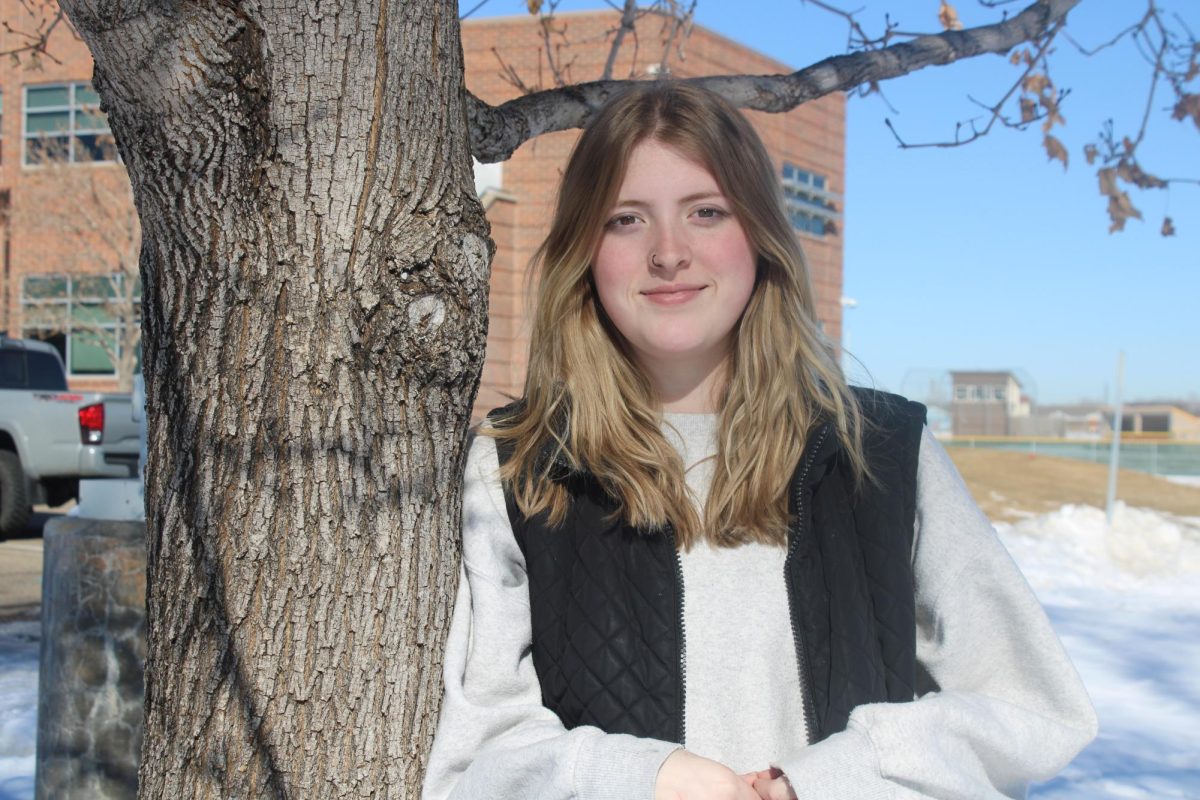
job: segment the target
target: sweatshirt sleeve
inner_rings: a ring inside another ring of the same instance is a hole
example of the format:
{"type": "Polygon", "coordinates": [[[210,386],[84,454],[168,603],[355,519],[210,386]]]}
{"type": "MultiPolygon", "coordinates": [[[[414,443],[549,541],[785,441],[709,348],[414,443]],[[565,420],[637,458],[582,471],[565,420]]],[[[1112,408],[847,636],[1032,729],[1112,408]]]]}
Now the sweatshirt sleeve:
{"type": "Polygon", "coordinates": [[[933,685],[914,702],[869,704],[853,710],[847,729],[776,763],[785,772],[800,800],[874,800],[880,798],[1023,798],[1029,784],[1056,775],[1097,733],[1097,719],[1085,689],[1036,597],[967,490],[945,450],[927,430],[923,434],[918,470],[916,543],[914,555],[917,625],[917,659],[933,685]]]}
{"type": "Polygon", "coordinates": [[[463,565],[444,661],[445,696],[423,788],[422,800],[537,797],[546,800],[639,800],[652,797],[658,769],[677,744],[625,735],[609,735],[594,727],[583,726],[567,731],[555,714],[542,705],[540,687],[532,659],[532,639],[527,578],[523,556],[513,536],[498,476],[498,464],[494,440],[479,435],[470,448],[464,482],[463,531],[463,565]]]}

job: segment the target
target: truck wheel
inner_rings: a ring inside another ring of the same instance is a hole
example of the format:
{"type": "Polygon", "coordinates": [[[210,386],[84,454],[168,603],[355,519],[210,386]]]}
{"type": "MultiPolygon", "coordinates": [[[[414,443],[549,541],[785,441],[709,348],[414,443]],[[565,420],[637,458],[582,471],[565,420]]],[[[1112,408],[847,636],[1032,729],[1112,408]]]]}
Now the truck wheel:
{"type": "Polygon", "coordinates": [[[0,540],[6,535],[22,533],[32,513],[24,474],[16,454],[9,451],[0,451],[0,540]]]}

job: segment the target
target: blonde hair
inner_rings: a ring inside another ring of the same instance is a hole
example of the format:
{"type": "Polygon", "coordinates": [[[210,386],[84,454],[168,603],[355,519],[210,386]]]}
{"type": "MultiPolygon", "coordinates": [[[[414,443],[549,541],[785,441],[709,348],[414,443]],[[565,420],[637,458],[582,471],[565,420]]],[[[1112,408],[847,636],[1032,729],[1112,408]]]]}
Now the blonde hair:
{"type": "Polygon", "coordinates": [[[785,543],[787,534],[789,482],[811,430],[819,419],[830,419],[858,477],[868,474],[862,451],[862,415],[831,348],[818,328],[807,266],[796,236],[784,213],[779,178],[760,139],[745,117],[719,95],[685,83],[661,82],[634,86],[604,106],[577,142],[563,176],[551,230],[532,261],[537,283],[524,399],[485,430],[512,450],[501,471],[523,515],[546,513],[552,525],[563,522],[569,498],[559,478],[563,469],[590,473],[617,502],[626,523],[646,531],[671,525],[681,550],[703,539],[721,547],[750,542],[785,543]],[[600,306],[589,267],[633,149],[646,140],[655,140],[706,167],[716,180],[758,256],[756,283],[736,330],[720,404],[717,451],[711,486],[701,519],[694,510],[680,457],[661,432],[662,411],[649,380],[600,306]]]}

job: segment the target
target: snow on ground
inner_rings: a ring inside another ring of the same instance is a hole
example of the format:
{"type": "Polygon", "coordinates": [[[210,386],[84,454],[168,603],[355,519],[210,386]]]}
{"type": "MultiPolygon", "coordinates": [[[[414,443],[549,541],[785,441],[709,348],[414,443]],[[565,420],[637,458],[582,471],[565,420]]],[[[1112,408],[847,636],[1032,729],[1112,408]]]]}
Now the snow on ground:
{"type": "Polygon", "coordinates": [[[1191,486],[1200,488],[1200,475],[1167,475],[1162,477],[1171,482],[1187,486],[1191,486]]]}
{"type": "Polygon", "coordinates": [[[16,622],[0,625],[0,800],[25,800],[33,797],[35,764],[37,692],[40,622],[16,622]]]}
{"type": "Polygon", "coordinates": [[[1102,510],[1084,506],[1065,506],[1054,513],[997,527],[1005,543],[1028,577],[1080,672],[1097,709],[1101,725],[1099,736],[1059,777],[1032,790],[1030,797],[1078,800],[1200,798],[1200,660],[1200,518],[1182,518],[1118,505],[1110,533],[1102,510]]]}
{"type": "MultiPolygon", "coordinates": [[[[1183,518],[1118,505],[1110,533],[1102,510],[1084,506],[1066,506],[1053,513],[996,527],[1037,593],[1080,672],[1098,710],[1102,727],[1098,738],[1060,776],[1031,790],[1030,797],[1039,800],[1165,800],[1200,797],[1200,600],[1200,518],[1183,518]]],[[[38,643],[38,623],[0,624],[0,800],[25,800],[33,797],[38,643]]]]}

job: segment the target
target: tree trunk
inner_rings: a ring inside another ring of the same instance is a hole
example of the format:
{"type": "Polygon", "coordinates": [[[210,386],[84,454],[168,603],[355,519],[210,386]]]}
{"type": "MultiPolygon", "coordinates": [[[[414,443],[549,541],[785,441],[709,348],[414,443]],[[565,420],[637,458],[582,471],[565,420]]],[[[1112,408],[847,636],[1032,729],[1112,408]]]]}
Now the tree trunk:
{"type": "Polygon", "coordinates": [[[144,355],[150,439],[147,480],[149,646],[141,791],[144,798],[416,797],[441,697],[440,664],[458,567],[461,470],[466,429],[484,352],[490,241],[471,178],[457,12],[454,2],[292,0],[110,3],[106,0],[62,0],[69,16],[95,55],[97,85],[132,181],[143,230],[144,355]]]}

